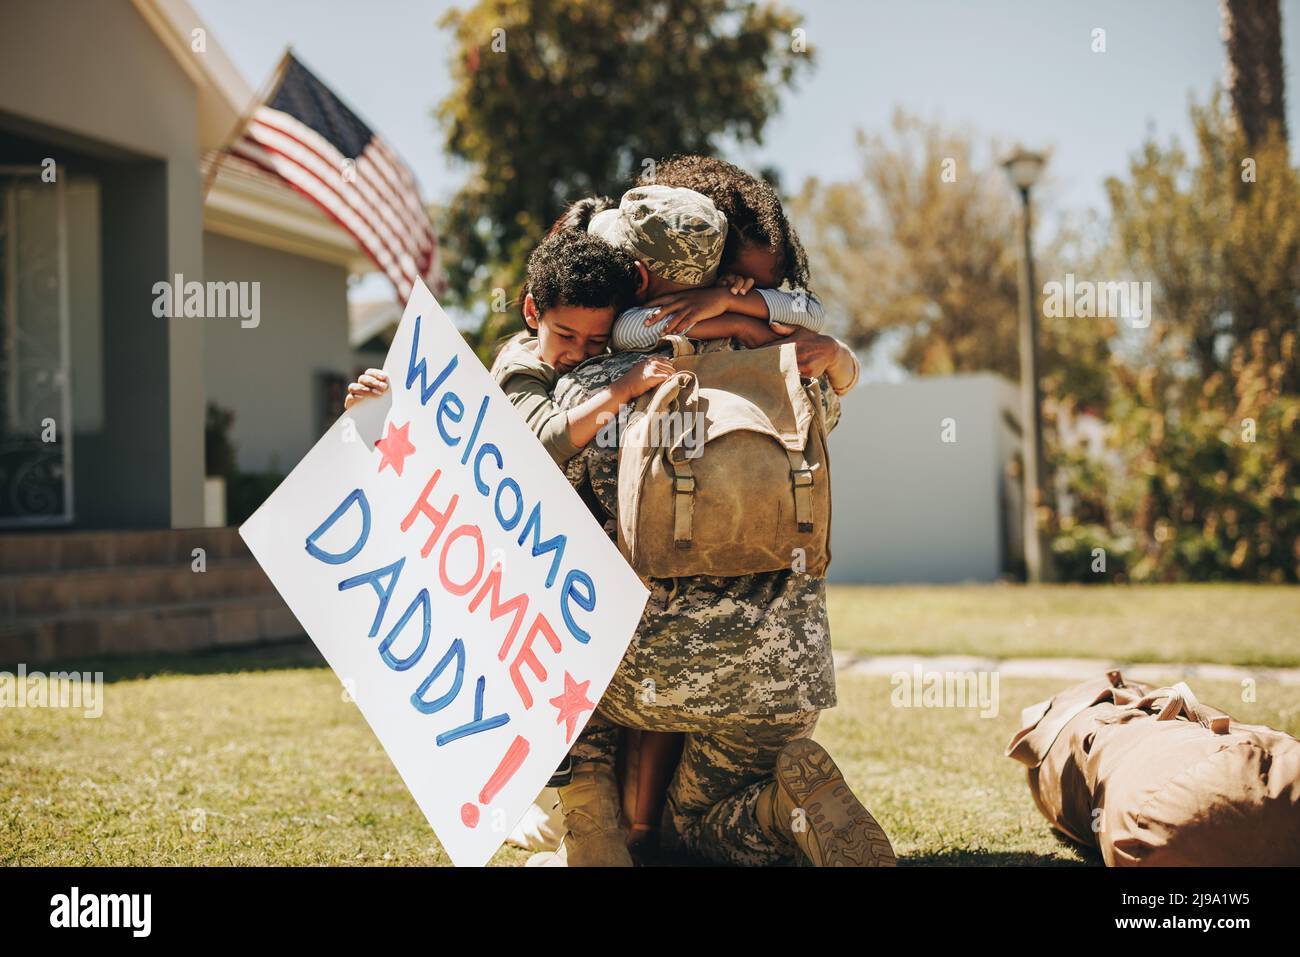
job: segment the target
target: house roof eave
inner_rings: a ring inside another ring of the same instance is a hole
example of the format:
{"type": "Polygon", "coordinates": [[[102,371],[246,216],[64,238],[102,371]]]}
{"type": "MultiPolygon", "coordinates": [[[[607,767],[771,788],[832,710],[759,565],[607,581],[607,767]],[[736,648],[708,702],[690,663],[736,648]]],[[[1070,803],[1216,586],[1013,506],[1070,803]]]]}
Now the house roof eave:
{"type": "Polygon", "coordinates": [[[250,86],[200,17],[186,0],[132,0],[133,4],[170,53],[195,84],[197,93],[199,147],[201,152],[222,147],[235,131],[240,121],[253,106],[257,91],[250,86]],[[203,30],[203,50],[199,53],[192,48],[195,30],[203,30]]]}
{"type": "Polygon", "coordinates": [[[204,230],[344,267],[353,273],[369,273],[374,267],[353,238],[320,210],[318,206],[301,195],[261,174],[243,168],[236,157],[223,162],[214,179],[204,203],[204,230]]]}

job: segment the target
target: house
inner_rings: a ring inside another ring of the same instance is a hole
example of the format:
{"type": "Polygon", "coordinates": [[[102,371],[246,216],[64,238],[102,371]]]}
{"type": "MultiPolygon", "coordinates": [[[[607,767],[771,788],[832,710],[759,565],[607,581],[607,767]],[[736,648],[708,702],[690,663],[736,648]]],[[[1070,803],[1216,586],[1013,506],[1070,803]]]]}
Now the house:
{"type": "Polygon", "coordinates": [[[319,435],[330,390],[352,372],[346,294],[348,273],[372,269],[352,239],[307,199],[228,160],[207,185],[212,154],[233,135],[256,95],[185,0],[51,0],[10,10],[0,37],[0,187],[2,191],[4,336],[3,485],[0,489],[0,527],[51,525],[67,528],[182,528],[203,525],[205,405],[210,401],[235,412],[234,439],[241,468],[254,471],[291,467],[319,435]],[[154,314],[155,284],[176,282],[257,284],[261,319],[253,326],[237,317],[161,318],[154,314]]]}
{"type": "Polygon", "coordinates": [[[356,369],[349,336],[348,275],[373,269],[354,241],[308,199],[229,160],[212,172],[212,155],[234,135],[257,95],[185,0],[44,0],[7,6],[0,32],[0,659],[27,661],[106,651],[204,647],[287,635],[298,630],[232,529],[196,529],[205,524],[205,412],[209,402],[233,412],[232,440],[241,471],[287,471],[309,449],[340,405],[343,386],[356,369]],[[231,294],[215,312],[199,296],[201,318],[167,306],[191,287],[231,294]],[[256,322],[229,307],[256,303],[256,322]]]}

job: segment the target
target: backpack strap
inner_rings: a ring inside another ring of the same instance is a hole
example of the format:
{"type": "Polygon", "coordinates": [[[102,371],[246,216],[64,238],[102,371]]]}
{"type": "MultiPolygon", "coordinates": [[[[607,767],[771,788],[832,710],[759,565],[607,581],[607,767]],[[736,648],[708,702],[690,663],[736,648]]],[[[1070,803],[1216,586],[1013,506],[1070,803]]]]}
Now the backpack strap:
{"type": "Polygon", "coordinates": [[[677,548],[688,548],[692,546],[695,480],[689,460],[674,461],[670,460],[673,471],[674,533],[674,543],[677,548]]]}
{"type": "Polygon", "coordinates": [[[1153,712],[1157,721],[1173,720],[1185,716],[1188,720],[1198,723],[1220,735],[1229,733],[1230,719],[1227,715],[1201,704],[1187,684],[1181,681],[1171,686],[1155,689],[1137,701],[1128,705],[1132,710],[1153,712]]]}
{"type": "Polygon", "coordinates": [[[797,528],[799,532],[806,533],[814,530],[813,513],[813,497],[812,492],[814,483],[813,472],[816,466],[809,466],[804,450],[791,450],[787,448],[786,451],[790,464],[797,528]]]}
{"type": "MultiPolygon", "coordinates": [[[[674,543],[677,548],[691,548],[693,536],[693,515],[696,483],[689,457],[680,447],[669,447],[664,450],[665,461],[673,476],[673,511],[674,543]]],[[[692,372],[680,371],[669,381],[675,386],[670,392],[661,385],[656,397],[659,402],[651,407],[651,413],[661,413],[665,407],[674,407],[686,414],[698,414],[699,385],[697,376],[692,372]]],[[[673,336],[669,338],[692,348],[684,337],[673,336]]]]}
{"type": "Polygon", "coordinates": [[[697,351],[694,345],[686,336],[679,334],[669,334],[660,337],[655,347],[667,344],[671,347],[673,358],[694,355],[697,351]]]}

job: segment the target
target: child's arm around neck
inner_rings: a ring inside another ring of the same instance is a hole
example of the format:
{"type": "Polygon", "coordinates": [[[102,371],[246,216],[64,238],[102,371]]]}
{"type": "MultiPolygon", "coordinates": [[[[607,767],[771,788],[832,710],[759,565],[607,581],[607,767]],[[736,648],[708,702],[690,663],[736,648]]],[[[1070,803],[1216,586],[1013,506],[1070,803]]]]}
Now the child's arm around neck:
{"type": "Polygon", "coordinates": [[[695,338],[722,338],[734,336],[743,340],[759,338],[756,333],[747,336],[739,332],[735,319],[748,318],[776,327],[778,334],[785,334],[795,327],[818,333],[824,325],[824,311],[819,300],[811,293],[764,289],[751,289],[737,296],[724,286],[711,286],[677,292],[654,300],[645,305],[624,311],[615,321],[611,335],[611,344],[614,351],[641,351],[652,348],[665,334],[688,334],[695,338]],[[731,321],[712,322],[725,316],[733,317],[731,321]]]}

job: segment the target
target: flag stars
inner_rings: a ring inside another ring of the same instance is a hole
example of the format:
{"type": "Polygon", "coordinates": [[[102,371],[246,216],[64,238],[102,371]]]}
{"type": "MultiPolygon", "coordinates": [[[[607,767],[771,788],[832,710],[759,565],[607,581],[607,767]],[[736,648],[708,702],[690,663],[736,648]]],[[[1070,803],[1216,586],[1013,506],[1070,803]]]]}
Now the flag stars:
{"type": "Polygon", "coordinates": [[[398,476],[402,476],[405,458],[416,450],[409,440],[408,433],[410,422],[406,423],[399,428],[390,422],[386,436],[375,443],[375,447],[383,454],[377,471],[382,472],[385,467],[391,466],[398,476]]]}

